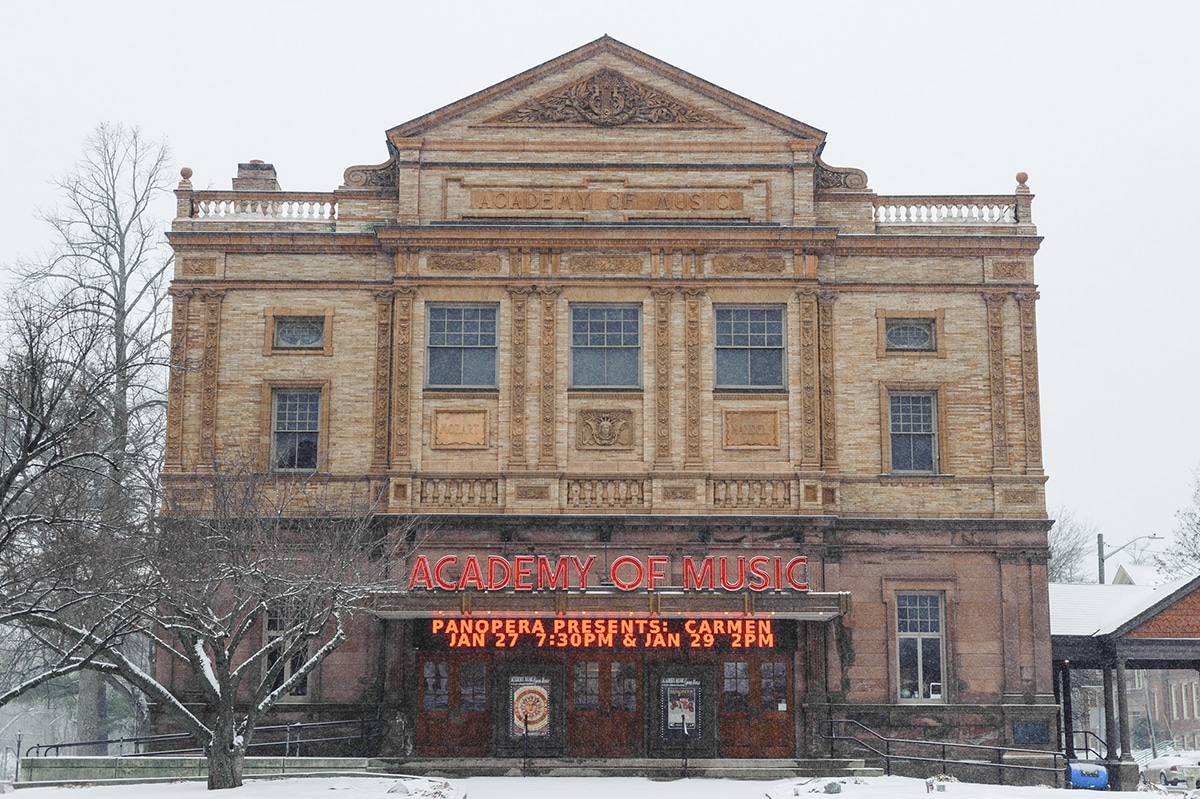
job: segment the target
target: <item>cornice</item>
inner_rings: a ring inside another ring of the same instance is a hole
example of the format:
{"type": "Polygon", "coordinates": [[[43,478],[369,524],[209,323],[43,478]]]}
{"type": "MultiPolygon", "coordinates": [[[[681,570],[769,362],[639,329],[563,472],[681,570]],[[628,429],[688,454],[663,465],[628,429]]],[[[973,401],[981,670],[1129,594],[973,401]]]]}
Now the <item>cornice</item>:
{"type": "Polygon", "coordinates": [[[827,251],[837,235],[837,228],[827,227],[725,226],[613,226],[595,227],[515,225],[509,226],[440,225],[436,226],[392,226],[375,228],[379,243],[387,252],[429,248],[481,248],[539,250],[580,249],[635,250],[660,249],[710,252],[723,249],[794,249],[812,253],[827,251]]]}
{"type": "Polygon", "coordinates": [[[970,256],[993,255],[1035,255],[1044,237],[1000,234],[966,235],[942,235],[840,234],[832,246],[832,254],[837,255],[961,255],[970,256]]]}
{"type": "Polygon", "coordinates": [[[175,250],[210,250],[231,253],[272,254],[280,253],[295,254],[379,254],[379,246],[374,235],[369,233],[322,231],[317,232],[246,231],[171,231],[167,233],[168,240],[175,250]]]}

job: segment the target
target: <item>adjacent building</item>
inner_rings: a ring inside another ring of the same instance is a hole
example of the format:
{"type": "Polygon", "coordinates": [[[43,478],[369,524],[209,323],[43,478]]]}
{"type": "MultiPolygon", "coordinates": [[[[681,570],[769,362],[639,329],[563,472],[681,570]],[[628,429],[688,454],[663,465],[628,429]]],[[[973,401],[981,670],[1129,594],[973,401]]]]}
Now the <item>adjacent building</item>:
{"type": "Polygon", "coordinates": [[[825,134],[606,37],[386,132],[386,161],[348,169],[334,192],[283,192],[272,164],[240,164],[232,191],[195,190],[185,169],[170,239],[175,252],[173,347],[164,487],[180,504],[210,469],[250,451],[269,480],[319,480],[335,495],[376,497],[376,512],[412,541],[395,568],[401,580],[284,710],[310,719],[383,714],[392,750],[432,756],[535,755],[676,757],[685,734],[694,756],[783,757],[827,751],[825,721],[850,717],[885,735],[1053,747],[1057,738],[1050,647],[1033,262],[1039,243],[1024,173],[1011,195],[878,196],[863,171],[824,163],[825,134]]]}

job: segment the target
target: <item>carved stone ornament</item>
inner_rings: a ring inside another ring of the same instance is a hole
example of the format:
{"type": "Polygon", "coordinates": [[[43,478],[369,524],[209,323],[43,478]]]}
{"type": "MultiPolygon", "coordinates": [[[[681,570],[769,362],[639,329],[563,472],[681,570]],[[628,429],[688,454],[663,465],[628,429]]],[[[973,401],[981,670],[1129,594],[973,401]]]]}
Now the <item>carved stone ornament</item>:
{"type": "Polygon", "coordinates": [[[602,69],[578,82],[543,95],[488,120],[486,124],[501,125],[588,125],[607,127],[626,125],[647,125],[695,128],[730,128],[737,127],[706,111],[696,108],[610,69],[602,69]]]}
{"type": "Polygon", "coordinates": [[[397,159],[393,157],[383,164],[377,165],[359,165],[350,167],[344,171],[343,182],[346,188],[357,189],[395,188],[398,184],[398,172],[397,159]]]}
{"type": "Polygon", "coordinates": [[[818,191],[867,191],[868,180],[865,171],[853,168],[833,167],[824,163],[821,159],[817,157],[814,177],[815,187],[818,191]]]}
{"type": "Polygon", "coordinates": [[[616,410],[580,410],[577,419],[577,447],[589,449],[632,449],[634,428],[633,410],[616,410]]]}

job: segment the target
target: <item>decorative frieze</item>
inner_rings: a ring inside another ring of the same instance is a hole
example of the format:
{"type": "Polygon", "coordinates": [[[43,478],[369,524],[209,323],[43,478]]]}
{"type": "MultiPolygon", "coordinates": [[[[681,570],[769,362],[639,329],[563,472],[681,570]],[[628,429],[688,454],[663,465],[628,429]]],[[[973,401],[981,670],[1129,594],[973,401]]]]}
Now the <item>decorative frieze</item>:
{"type": "Polygon", "coordinates": [[[1003,337],[1003,313],[1005,296],[1000,294],[985,294],[984,299],[987,309],[987,324],[989,367],[989,384],[991,405],[993,443],[993,472],[1009,472],[1007,416],[1005,388],[1003,337]]]}
{"type": "Polygon", "coordinates": [[[651,291],[654,298],[655,316],[655,460],[660,466],[670,465],[671,459],[671,306],[674,290],[657,288],[651,291]]]}
{"type": "Polygon", "coordinates": [[[499,274],[501,270],[501,259],[498,255],[454,254],[429,254],[426,259],[426,267],[428,271],[455,274],[499,274]]]}
{"type": "Polygon", "coordinates": [[[190,298],[193,293],[191,289],[170,289],[169,293],[173,300],[171,331],[170,367],[168,379],[166,433],[163,471],[180,471],[182,467],[182,438],[187,361],[187,339],[190,298]]]}
{"type": "Polygon", "coordinates": [[[567,263],[568,270],[573,274],[624,275],[637,275],[643,273],[645,262],[644,257],[639,255],[573,255],[568,258],[567,263]]]}
{"type": "Polygon", "coordinates": [[[702,341],[701,336],[701,314],[705,292],[704,288],[689,288],[684,290],[685,298],[685,430],[685,467],[697,467],[702,465],[701,374],[702,341]]]}
{"type": "Polygon", "coordinates": [[[511,378],[510,419],[509,431],[510,465],[514,468],[524,468],[527,463],[526,458],[528,346],[528,299],[531,289],[523,287],[511,287],[509,291],[512,312],[511,355],[510,373],[511,378]]]}
{"type": "Polygon", "coordinates": [[[633,411],[628,409],[582,409],[577,412],[576,423],[576,448],[583,449],[629,450],[634,448],[636,432],[633,411]]]}
{"type": "Polygon", "coordinates": [[[203,318],[203,352],[201,366],[200,444],[199,460],[201,468],[212,468],[215,463],[214,441],[216,424],[219,350],[222,300],[225,294],[224,290],[203,290],[197,294],[204,301],[203,318]]]}
{"type": "Polygon", "coordinates": [[[396,289],[394,300],[393,358],[392,425],[392,468],[402,468],[409,465],[410,451],[411,356],[412,340],[413,308],[416,290],[408,288],[396,289]]]}
{"type": "Polygon", "coordinates": [[[557,287],[547,287],[539,286],[538,291],[541,296],[541,343],[540,394],[539,400],[541,428],[540,433],[539,464],[544,468],[553,468],[556,462],[555,434],[556,408],[557,336],[557,297],[561,289],[557,287]]]}
{"type": "Polygon", "coordinates": [[[800,376],[800,419],[801,423],[799,452],[800,468],[807,470],[820,469],[819,433],[818,356],[817,308],[816,287],[806,286],[796,291],[799,310],[800,376]]]}
{"type": "Polygon", "coordinates": [[[182,277],[212,277],[216,276],[217,270],[217,259],[212,257],[186,257],[181,259],[180,272],[182,277]]]}
{"type": "Polygon", "coordinates": [[[835,413],[834,354],[834,318],[833,309],[838,295],[834,292],[824,291],[818,293],[819,357],[821,468],[832,473],[837,470],[837,434],[835,413]]]}
{"type": "Polygon", "coordinates": [[[1017,294],[1021,335],[1021,357],[1026,448],[1026,471],[1031,472],[1042,472],[1042,449],[1040,427],[1040,412],[1035,303],[1039,296],[1036,292],[1017,294]]]}
{"type": "Polygon", "coordinates": [[[389,456],[389,425],[392,401],[391,394],[391,381],[393,300],[393,293],[389,291],[374,292],[377,307],[376,322],[376,343],[373,424],[372,471],[383,471],[388,468],[389,456]]]}
{"type": "Polygon", "coordinates": [[[786,261],[782,256],[766,255],[719,255],[712,258],[712,268],[714,273],[719,275],[738,274],[755,274],[759,275],[782,274],[786,268],[786,261]]]}

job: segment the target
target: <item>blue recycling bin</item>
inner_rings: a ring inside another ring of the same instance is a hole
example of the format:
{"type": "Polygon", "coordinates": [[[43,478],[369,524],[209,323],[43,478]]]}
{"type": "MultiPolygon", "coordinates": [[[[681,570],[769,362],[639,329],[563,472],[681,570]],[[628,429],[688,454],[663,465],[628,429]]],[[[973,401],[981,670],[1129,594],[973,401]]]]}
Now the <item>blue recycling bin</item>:
{"type": "Polygon", "coordinates": [[[1068,766],[1068,783],[1071,788],[1076,789],[1108,790],[1108,774],[1106,766],[1089,763],[1073,763],[1068,766]]]}

